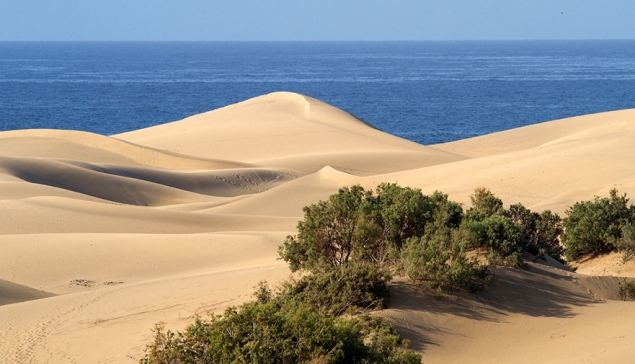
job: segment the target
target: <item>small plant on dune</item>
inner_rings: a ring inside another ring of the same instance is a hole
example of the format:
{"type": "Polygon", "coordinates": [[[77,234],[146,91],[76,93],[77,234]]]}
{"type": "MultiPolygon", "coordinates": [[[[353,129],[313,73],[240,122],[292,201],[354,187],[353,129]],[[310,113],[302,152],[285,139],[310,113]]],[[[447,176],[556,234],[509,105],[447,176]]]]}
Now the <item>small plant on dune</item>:
{"type": "Polygon", "coordinates": [[[486,217],[498,214],[504,214],[505,212],[502,200],[496,197],[490,190],[483,187],[477,187],[474,192],[470,197],[472,205],[472,210],[481,214],[486,217]]]}
{"type": "Polygon", "coordinates": [[[503,265],[505,264],[516,267],[522,267],[523,263],[522,254],[522,236],[519,227],[508,218],[500,215],[492,215],[480,221],[472,221],[465,225],[468,230],[469,228],[471,241],[474,246],[487,249],[489,251],[488,258],[493,265],[503,265]]]}
{"type": "Polygon", "coordinates": [[[628,280],[625,278],[620,281],[619,286],[619,293],[621,300],[625,300],[629,298],[631,299],[635,299],[635,280],[628,280]]]}
{"type": "Polygon", "coordinates": [[[328,200],[311,205],[304,208],[304,220],[299,222],[297,228],[299,233],[295,236],[288,236],[284,243],[279,249],[279,256],[288,263],[292,271],[304,270],[316,273],[327,267],[338,267],[347,265],[349,260],[358,258],[354,251],[359,249],[370,240],[376,239],[376,232],[365,226],[363,219],[364,201],[372,195],[358,185],[350,188],[346,187],[339,190],[337,194],[330,196],[328,200]]]}
{"type": "Polygon", "coordinates": [[[492,264],[500,265],[502,264],[515,267],[523,267],[524,263],[521,252],[524,250],[541,258],[546,254],[562,262],[562,256],[564,251],[559,238],[563,231],[561,217],[548,210],[539,213],[533,212],[519,203],[512,205],[507,210],[503,206],[503,202],[487,189],[479,186],[471,197],[472,207],[466,211],[462,229],[471,234],[471,240],[475,246],[488,249],[492,264]]]}
{"type": "Polygon", "coordinates": [[[477,188],[471,198],[473,205],[466,213],[459,230],[459,235],[469,244],[469,248],[476,249],[486,249],[487,257],[491,265],[506,265],[519,268],[524,266],[524,260],[522,256],[523,244],[523,234],[518,224],[511,220],[509,211],[504,209],[502,201],[495,196],[491,191],[483,188],[477,188]]]}
{"type": "Polygon", "coordinates": [[[622,253],[622,257],[624,263],[631,259],[635,258],[635,224],[631,223],[628,223],[621,228],[621,237],[612,241],[612,245],[614,245],[617,250],[622,253]]]}

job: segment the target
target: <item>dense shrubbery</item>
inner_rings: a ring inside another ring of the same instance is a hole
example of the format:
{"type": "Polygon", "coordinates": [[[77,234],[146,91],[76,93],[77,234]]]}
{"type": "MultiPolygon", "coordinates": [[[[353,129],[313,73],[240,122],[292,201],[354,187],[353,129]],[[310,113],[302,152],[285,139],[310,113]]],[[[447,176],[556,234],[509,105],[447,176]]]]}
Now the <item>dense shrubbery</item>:
{"type": "Polygon", "coordinates": [[[439,192],[424,196],[419,189],[404,188],[394,184],[382,184],[374,191],[366,191],[360,186],[342,188],[328,199],[304,208],[305,219],[298,224],[298,235],[288,237],[278,252],[280,257],[288,262],[293,271],[327,272],[334,267],[342,267],[350,263],[373,264],[382,269],[402,268],[412,280],[438,290],[449,288],[465,288],[472,291],[482,288],[487,278],[488,267],[485,263],[521,267],[525,264],[521,253],[524,249],[537,255],[548,254],[560,260],[562,251],[558,239],[563,227],[559,216],[550,212],[534,213],[519,204],[511,206],[509,210],[504,209],[502,201],[485,188],[477,188],[471,198],[473,206],[464,213],[461,205],[448,200],[447,196],[439,192]]]}
{"type": "Polygon", "coordinates": [[[469,259],[466,254],[467,244],[463,241],[454,237],[452,231],[446,228],[421,237],[413,237],[408,239],[402,251],[403,268],[410,279],[425,285],[441,294],[443,289],[465,288],[472,292],[480,291],[489,277],[488,272],[488,267],[479,263],[476,255],[469,259]]]}
{"type": "Polygon", "coordinates": [[[328,199],[304,208],[305,219],[298,223],[298,235],[289,236],[279,250],[280,257],[288,262],[292,271],[303,270],[317,272],[333,267],[347,265],[349,261],[373,263],[381,267],[393,265],[399,258],[399,252],[407,238],[422,236],[428,227],[437,224],[450,227],[458,227],[462,217],[462,209],[460,205],[447,200],[447,196],[437,192],[430,196],[423,195],[420,190],[400,187],[395,184],[380,184],[376,190],[376,195],[371,191],[366,191],[359,185],[342,188],[328,199]]]}
{"type": "Polygon", "coordinates": [[[407,349],[407,342],[401,339],[394,328],[379,318],[364,315],[351,318],[339,317],[314,308],[309,304],[299,302],[286,296],[275,296],[262,285],[257,294],[259,300],[245,304],[238,308],[227,308],[223,315],[213,316],[207,321],[198,319],[182,333],[165,332],[162,325],[155,326],[155,341],[146,348],[146,357],[140,361],[145,364],[164,363],[353,363],[369,363],[412,364],[421,362],[421,357],[407,349]]]}
{"type": "Polygon", "coordinates": [[[545,254],[563,262],[562,257],[564,252],[559,240],[559,238],[563,231],[560,215],[554,214],[550,211],[546,210],[539,214],[526,209],[523,205],[520,204],[510,205],[509,214],[510,219],[521,229],[523,249],[541,258],[545,254]]]}
{"type": "Polygon", "coordinates": [[[382,272],[401,266],[412,279],[437,290],[448,288],[466,288],[473,291],[480,289],[487,276],[487,267],[480,264],[476,256],[467,260],[466,253],[475,242],[458,233],[463,225],[463,209],[459,204],[449,201],[446,195],[436,192],[429,196],[422,194],[420,190],[400,187],[395,184],[380,184],[374,193],[357,186],[343,188],[329,199],[304,208],[305,219],[298,224],[298,235],[289,236],[279,250],[280,257],[289,263],[292,270],[305,270],[313,273],[324,272],[351,264],[364,265],[373,265],[382,272]]]}
{"type": "Polygon", "coordinates": [[[625,195],[620,197],[615,189],[612,189],[609,198],[601,198],[597,197],[592,201],[577,202],[574,206],[567,210],[567,216],[563,221],[565,230],[561,237],[566,258],[570,261],[574,261],[587,254],[597,255],[616,250],[620,247],[628,252],[632,243],[631,235],[624,237],[623,231],[630,232],[629,224],[635,219],[635,209],[633,205],[627,206],[628,200],[625,195]]]}
{"type": "Polygon", "coordinates": [[[371,264],[357,263],[341,267],[333,268],[319,274],[308,274],[297,280],[286,281],[282,284],[279,294],[282,298],[291,299],[309,305],[317,310],[322,310],[331,314],[338,316],[344,313],[356,313],[385,307],[385,302],[389,295],[388,284],[391,278],[389,272],[371,264]]]}
{"type": "MultiPolygon", "coordinates": [[[[262,283],[255,292],[256,301],[229,308],[222,315],[206,320],[198,319],[182,333],[165,332],[163,326],[156,325],[154,342],[149,345],[143,363],[391,363],[419,363],[421,358],[407,348],[407,342],[400,339],[394,328],[380,319],[368,316],[365,311],[384,307],[389,294],[389,283],[393,272],[405,272],[411,280],[441,293],[447,289],[466,289],[472,292],[480,291],[489,279],[489,265],[524,266],[523,250],[538,256],[549,255],[562,261],[562,255],[572,261],[586,254],[598,254],[618,249],[628,257],[635,255],[635,206],[626,207],[628,200],[612,189],[610,197],[575,203],[564,220],[549,211],[534,213],[518,203],[505,210],[502,201],[485,188],[477,188],[471,198],[472,206],[465,213],[461,205],[448,200],[448,196],[438,192],[425,196],[419,189],[404,188],[394,184],[381,184],[373,191],[366,191],[360,186],[344,187],[328,199],[304,208],[304,220],[298,223],[298,234],[287,238],[279,250],[279,257],[287,262],[293,272],[303,272],[299,278],[282,283],[275,292],[262,283]]],[[[635,282],[624,281],[620,286],[620,296],[635,298],[635,282]]]]}

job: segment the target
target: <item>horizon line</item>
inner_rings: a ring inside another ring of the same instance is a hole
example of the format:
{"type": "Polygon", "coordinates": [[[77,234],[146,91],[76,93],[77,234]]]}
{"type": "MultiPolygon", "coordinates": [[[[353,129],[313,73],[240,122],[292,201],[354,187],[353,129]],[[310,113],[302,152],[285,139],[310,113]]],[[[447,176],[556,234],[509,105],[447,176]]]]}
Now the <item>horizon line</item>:
{"type": "Polygon", "coordinates": [[[547,41],[633,41],[635,38],[562,38],[554,39],[537,38],[533,39],[404,39],[382,40],[0,40],[0,43],[34,43],[51,42],[86,43],[91,42],[95,43],[100,42],[106,43],[123,42],[138,43],[142,42],[153,43],[167,42],[192,43],[284,43],[301,43],[299,42],[308,43],[326,43],[369,42],[367,43],[376,42],[376,43],[383,42],[502,42],[547,41]]]}

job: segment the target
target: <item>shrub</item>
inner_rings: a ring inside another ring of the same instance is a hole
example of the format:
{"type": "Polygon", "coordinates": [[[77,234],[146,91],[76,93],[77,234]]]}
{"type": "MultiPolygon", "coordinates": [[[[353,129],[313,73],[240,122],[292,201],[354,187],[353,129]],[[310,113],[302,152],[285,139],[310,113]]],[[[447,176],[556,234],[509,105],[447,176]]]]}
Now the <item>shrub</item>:
{"type": "Polygon", "coordinates": [[[521,204],[510,205],[508,216],[519,227],[522,237],[522,245],[525,250],[539,257],[544,253],[558,260],[562,260],[563,250],[558,237],[563,233],[560,216],[548,210],[544,211],[540,214],[530,211],[521,204]]]}
{"type": "Polygon", "coordinates": [[[488,277],[487,267],[480,265],[475,255],[472,259],[467,259],[466,254],[467,243],[453,239],[451,230],[447,229],[443,231],[438,231],[433,234],[418,238],[410,238],[406,243],[402,251],[403,268],[410,279],[423,284],[434,290],[440,295],[443,289],[464,288],[472,292],[480,291],[488,277]]]}
{"type": "Polygon", "coordinates": [[[424,235],[427,231],[445,227],[457,228],[462,219],[463,213],[461,205],[447,200],[449,196],[436,191],[430,196],[424,195],[420,190],[407,187],[401,187],[395,184],[381,184],[376,188],[377,195],[368,199],[372,207],[365,209],[367,226],[373,226],[378,233],[376,241],[367,241],[361,252],[363,260],[381,265],[386,263],[395,264],[399,257],[399,252],[407,239],[424,235]]]}
{"type": "Polygon", "coordinates": [[[621,300],[625,300],[629,298],[631,299],[635,299],[635,281],[631,280],[630,281],[625,278],[620,281],[619,286],[619,293],[621,300]]]}
{"type": "Polygon", "coordinates": [[[259,300],[226,309],[223,315],[211,316],[209,320],[198,319],[181,333],[164,332],[162,324],[155,327],[155,341],[147,347],[145,356],[140,362],[145,364],[184,363],[368,363],[421,363],[421,357],[407,349],[408,342],[400,339],[394,328],[380,319],[366,316],[350,318],[338,317],[286,296],[275,296],[265,302],[259,300]]]}
{"type": "Polygon", "coordinates": [[[572,207],[567,210],[567,217],[563,220],[564,232],[561,237],[565,250],[565,256],[568,261],[578,260],[582,255],[591,254],[596,255],[609,252],[616,249],[614,242],[622,238],[622,227],[633,220],[633,207],[628,208],[626,195],[618,196],[617,191],[612,189],[609,198],[600,198],[596,196],[594,201],[586,201],[578,202],[572,207]]]}
{"type": "Polygon", "coordinates": [[[375,239],[372,229],[364,228],[362,209],[362,203],[365,198],[370,196],[370,192],[366,192],[361,186],[357,185],[350,188],[346,187],[341,189],[326,201],[322,201],[304,208],[304,220],[299,222],[297,226],[298,232],[297,236],[288,236],[285,242],[279,249],[279,256],[289,263],[291,271],[304,270],[316,272],[324,269],[346,265],[353,255],[353,251],[363,245],[365,241],[375,239]]]}
{"type": "Polygon", "coordinates": [[[471,221],[467,220],[461,227],[462,235],[469,240],[472,248],[484,248],[489,251],[488,258],[491,264],[499,265],[506,264],[515,267],[522,267],[524,263],[522,256],[522,235],[519,227],[508,218],[501,215],[492,215],[480,221],[471,221]]]}
{"type": "Polygon", "coordinates": [[[294,300],[309,305],[317,310],[323,310],[333,315],[338,316],[346,312],[352,313],[385,307],[385,302],[389,295],[388,284],[391,278],[389,273],[372,264],[349,264],[348,266],[335,268],[320,274],[313,274],[305,276],[300,279],[286,282],[281,287],[280,295],[290,300],[294,300]]]}
{"type": "Polygon", "coordinates": [[[502,200],[496,197],[490,190],[483,187],[479,187],[475,189],[474,195],[469,196],[472,204],[472,210],[480,213],[487,217],[497,214],[504,214],[503,204],[502,200]]]}
{"type": "Polygon", "coordinates": [[[621,227],[621,237],[617,239],[614,239],[612,243],[619,252],[622,253],[623,261],[624,263],[630,259],[635,258],[635,224],[629,223],[621,227]]]}
{"type": "Polygon", "coordinates": [[[380,184],[376,190],[376,195],[358,185],[341,189],[327,200],[304,208],[304,220],[298,223],[298,235],[289,236],[279,250],[279,257],[288,262],[292,271],[302,270],[316,272],[346,265],[351,261],[372,263],[380,266],[394,265],[399,257],[399,252],[404,242],[410,237],[422,236],[431,223],[435,225],[432,230],[443,226],[456,228],[462,220],[463,210],[459,204],[448,201],[447,196],[437,191],[430,196],[423,195],[419,189],[404,188],[394,184],[380,184]]]}

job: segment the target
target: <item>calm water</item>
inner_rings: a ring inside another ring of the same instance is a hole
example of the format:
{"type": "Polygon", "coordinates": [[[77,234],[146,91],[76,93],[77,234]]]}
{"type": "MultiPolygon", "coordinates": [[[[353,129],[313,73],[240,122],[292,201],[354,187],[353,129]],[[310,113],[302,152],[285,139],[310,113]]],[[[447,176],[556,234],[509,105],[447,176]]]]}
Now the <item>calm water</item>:
{"type": "Polygon", "coordinates": [[[564,117],[635,107],[635,41],[524,41],[520,42],[326,42],[134,43],[0,43],[0,130],[35,128],[79,129],[108,135],[180,119],[266,93],[282,90],[298,92],[317,98],[350,112],[385,131],[424,144],[444,142],[564,117]]]}

